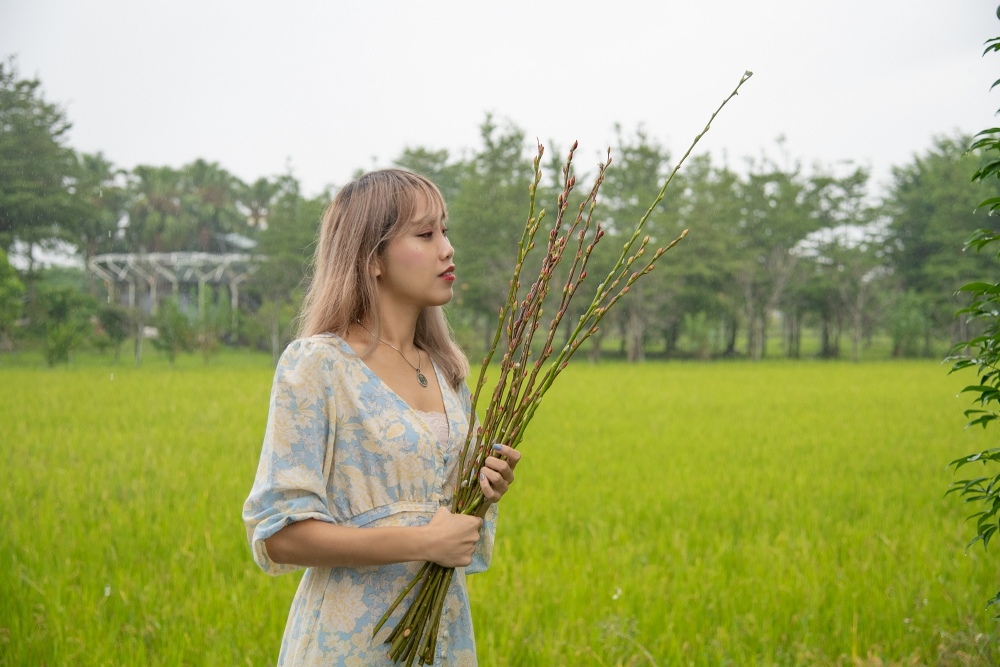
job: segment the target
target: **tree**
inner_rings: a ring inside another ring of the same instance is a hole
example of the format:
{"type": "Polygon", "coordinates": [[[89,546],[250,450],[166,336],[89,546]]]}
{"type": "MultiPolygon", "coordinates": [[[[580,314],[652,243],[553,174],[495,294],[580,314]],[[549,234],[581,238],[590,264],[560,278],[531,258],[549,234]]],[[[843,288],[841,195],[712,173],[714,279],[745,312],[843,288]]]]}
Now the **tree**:
{"type": "Polygon", "coordinates": [[[125,240],[129,252],[162,252],[181,249],[190,227],[182,205],[183,192],[180,172],[172,168],[141,165],[134,169],[129,183],[130,203],[128,210],[128,223],[125,229],[125,240]]]}
{"type": "Polygon", "coordinates": [[[438,187],[448,205],[458,196],[461,187],[462,169],[462,164],[458,162],[452,162],[448,151],[444,149],[433,151],[419,147],[407,147],[395,161],[396,166],[412,171],[429,179],[438,187]]]}
{"type": "MultiPolygon", "coordinates": [[[[621,126],[616,126],[617,146],[612,155],[612,163],[601,191],[604,201],[601,209],[608,218],[606,224],[607,239],[601,242],[613,249],[614,261],[627,237],[623,238],[622,233],[629,234],[656,198],[670,170],[670,154],[667,150],[649,137],[643,128],[638,128],[633,137],[624,137],[621,126]]],[[[663,272],[655,272],[633,287],[623,314],[623,337],[629,362],[644,361],[647,327],[659,315],[661,321],[676,292],[676,283],[662,279],[663,272]]],[[[680,233],[672,207],[673,199],[667,197],[651,214],[646,227],[654,245],[664,245],[680,233]]]]}
{"type": "Polygon", "coordinates": [[[157,336],[152,339],[153,346],[166,354],[171,368],[174,364],[178,353],[193,351],[195,342],[195,334],[194,329],[186,316],[181,309],[175,297],[170,297],[163,301],[153,319],[153,324],[157,330],[157,336]]]}
{"type": "Polygon", "coordinates": [[[237,193],[246,190],[246,186],[216,163],[211,163],[199,159],[181,169],[181,200],[184,213],[181,219],[187,224],[187,237],[183,240],[181,249],[204,252],[224,252],[228,250],[224,236],[230,233],[246,231],[245,218],[240,213],[236,204],[237,193]]]}
{"type": "Polygon", "coordinates": [[[510,124],[500,129],[489,114],[480,127],[482,146],[472,158],[462,163],[458,190],[450,203],[449,233],[456,249],[458,287],[453,307],[449,307],[449,314],[460,308],[472,317],[474,327],[479,328],[485,348],[488,344],[487,337],[492,334],[498,307],[506,300],[511,272],[515,263],[517,248],[527,215],[528,188],[533,172],[532,163],[526,156],[524,131],[510,124]]]}
{"type": "Polygon", "coordinates": [[[839,336],[845,330],[850,336],[852,362],[861,360],[863,344],[872,330],[877,314],[877,288],[886,281],[886,272],[880,247],[882,237],[879,229],[870,227],[842,227],[822,231],[828,232],[823,238],[817,239],[810,250],[816,254],[804,264],[810,269],[802,282],[808,304],[821,318],[821,341],[819,355],[825,358],[835,358],[840,356],[839,336]]]}
{"type": "Polygon", "coordinates": [[[22,302],[24,291],[24,287],[15,268],[10,265],[5,251],[0,247],[0,345],[10,340],[13,335],[13,326],[22,311],[23,306],[22,302]]]}
{"type": "MultiPolygon", "coordinates": [[[[809,200],[819,229],[797,245],[796,252],[803,260],[796,280],[798,287],[792,286],[785,310],[794,312],[796,307],[805,307],[819,314],[821,327],[820,357],[835,358],[840,354],[839,338],[843,331],[848,331],[851,339],[851,356],[854,361],[860,360],[862,344],[869,334],[874,323],[875,286],[885,279],[885,225],[875,219],[875,211],[868,201],[867,187],[869,176],[867,170],[858,168],[842,176],[819,172],[810,177],[809,200]]],[[[790,317],[794,323],[790,336],[797,347],[799,319],[790,317]]]]}
{"type": "MultiPolygon", "coordinates": [[[[67,230],[67,240],[73,241],[82,253],[85,267],[89,266],[90,259],[99,254],[112,251],[119,240],[119,228],[127,210],[127,192],[119,180],[123,173],[101,154],[79,154],[73,188],[73,193],[76,201],[77,215],[71,230],[67,230]]],[[[92,274],[87,270],[88,288],[91,296],[96,296],[96,287],[92,274]]]]}
{"type": "Polygon", "coordinates": [[[259,242],[254,252],[259,258],[259,267],[251,282],[263,300],[258,314],[263,313],[267,319],[273,360],[276,364],[284,343],[291,337],[290,325],[296,309],[292,307],[300,298],[312,256],[322,213],[330,199],[329,192],[308,201],[302,198],[298,181],[290,174],[277,179],[273,196],[267,204],[268,214],[266,227],[259,232],[259,242]]]}
{"type": "MultiPolygon", "coordinates": [[[[1000,301],[1000,282],[975,281],[965,285],[960,289],[972,297],[971,304],[958,312],[983,328],[981,334],[956,345],[950,358],[953,362],[952,372],[968,368],[976,369],[979,383],[964,388],[975,396],[974,403],[980,406],[965,411],[969,426],[980,425],[985,427],[1000,418],[1000,301]]],[[[989,474],[954,482],[949,491],[958,493],[965,501],[976,505],[979,509],[970,517],[976,520],[977,533],[968,546],[981,542],[985,550],[1000,528],[1000,474],[995,467],[1000,461],[1000,448],[993,448],[954,460],[951,464],[956,470],[970,463],[980,463],[992,469],[989,474]]],[[[1000,210],[1000,199],[996,190],[1000,176],[1000,128],[994,127],[980,132],[969,151],[982,151],[985,159],[973,174],[973,181],[993,186],[991,196],[979,203],[979,210],[987,210],[993,213],[1000,210]]],[[[966,247],[980,251],[987,248],[994,250],[993,260],[1000,258],[1000,252],[992,245],[1000,240],[1000,229],[993,227],[976,229],[966,247]]],[[[1000,36],[987,40],[985,53],[1000,52],[1000,36]]],[[[1000,606],[1000,591],[987,604],[1000,606]]],[[[996,15],[1000,19],[1000,6],[996,15]]],[[[993,86],[1000,84],[1000,79],[993,86]]]]}
{"type": "Polygon", "coordinates": [[[679,182],[674,190],[678,215],[678,229],[689,229],[689,234],[677,250],[660,261],[661,279],[677,285],[677,295],[674,301],[676,313],[683,318],[683,332],[696,343],[696,354],[703,358],[711,354],[712,331],[717,332],[718,352],[727,356],[734,355],[743,293],[735,289],[739,258],[737,224],[740,217],[740,181],[738,175],[726,167],[716,167],[707,154],[690,158],[679,176],[679,182]]]}
{"type": "MultiPolygon", "coordinates": [[[[982,212],[977,212],[978,202],[998,189],[986,187],[985,180],[972,185],[968,176],[985,165],[985,146],[969,148],[971,137],[960,136],[938,137],[931,148],[908,164],[893,170],[893,181],[886,206],[890,221],[891,243],[889,261],[902,291],[913,290],[923,298],[929,309],[927,314],[937,331],[944,333],[951,325],[951,341],[969,338],[965,320],[952,317],[955,309],[962,305],[954,292],[962,285],[995,270],[988,255],[964,251],[965,243],[983,224],[982,212]]],[[[924,347],[931,347],[929,337],[924,347]]]]}
{"type": "Polygon", "coordinates": [[[251,233],[258,234],[267,228],[272,203],[281,189],[280,181],[261,177],[249,185],[243,185],[238,195],[238,206],[242,207],[246,213],[247,225],[251,233]]]}
{"type": "Polygon", "coordinates": [[[94,301],[76,288],[64,285],[43,283],[39,291],[37,310],[43,335],[44,351],[45,359],[49,366],[68,362],[73,351],[82,343],[89,328],[89,316],[93,309],[94,301]]]}
{"type": "Polygon", "coordinates": [[[73,151],[64,145],[70,124],[59,107],[45,101],[41,94],[41,83],[36,79],[20,79],[13,58],[0,62],[0,244],[8,250],[18,241],[24,246],[29,264],[27,272],[29,301],[33,298],[35,274],[34,251],[37,246],[49,244],[61,237],[74,220],[75,209],[67,184],[76,172],[73,151]]]}
{"type": "Polygon", "coordinates": [[[793,250],[803,239],[821,226],[813,206],[815,193],[810,191],[810,182],[802,175],[800,165],[784,170],[768,157],[759,162],[751,162],[751,171],[740,187],[742,208],[734,230],[739,260],[735,273],[742,293],[744,313],[747,324],[747,353],[752,359],[759,360],[765,356],[768,317],[779,306],[799,258],[793,250]]]}
{"type": "Polygon", "coordinates": [[[125,308],[116,304],[105,304],[98,309],[97,316],[101,329],[102,334],[114,350],[114,364],[119,364],[121,346],[131,333],[133,326],[130,312],[125,308]]]}

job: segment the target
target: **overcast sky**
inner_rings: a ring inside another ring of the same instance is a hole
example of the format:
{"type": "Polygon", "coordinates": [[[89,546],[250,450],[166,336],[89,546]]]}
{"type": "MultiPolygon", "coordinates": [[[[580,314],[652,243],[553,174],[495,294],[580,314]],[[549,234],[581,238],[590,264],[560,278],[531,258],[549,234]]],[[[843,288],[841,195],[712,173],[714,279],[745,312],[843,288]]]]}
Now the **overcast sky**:
{"type": "Polygon", "coordinates": [[[630,132],[642,123],[650,135],[679,155],[747,68],[755,73],[698,148],[736,167],[765,150],[773,156],[832,166],[846,159],[872,167],[877,184],[886,182],[890,168],[929,148],[933,135],[978,131],[995,123],[1000,94],[988,88],[1000,75],[1000,54],[982,57],[983,41],[1000,33],[995,0],[769,0],[612,0],[475,2],[470,0],[353,2],[237,2],[174,0],[170,3],[109,0],[0,0],[0,55],[16,54],[21,76],[41,78],[46,98],[63,106],[73,124],[69,145],[83,152],[101,151],[121,168],[144,164],[179,166],[200,157],[218,163],[245,180],[284,173],[289,165],[309,196],[348,180],[356,169],[385,166],[407,146],[460,151],[478,146],[478,129],[488,111],[519,126],[531,137],[564,146],[579,139],[579,156],[594,160],[613,140],[616,121],[630,132]]]}

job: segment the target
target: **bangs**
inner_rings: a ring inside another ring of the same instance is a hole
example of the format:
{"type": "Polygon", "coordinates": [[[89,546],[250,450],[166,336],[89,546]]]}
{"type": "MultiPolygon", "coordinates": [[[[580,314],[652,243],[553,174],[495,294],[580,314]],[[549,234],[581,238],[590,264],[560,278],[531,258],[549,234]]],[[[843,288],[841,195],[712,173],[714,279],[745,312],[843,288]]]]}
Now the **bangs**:
{"type": "Polygon", "coordinates": [[[445,221],[447,217],[447,210],[446,205],[440,192],[434,184],[418,176],[410,183],[401,199],[399,213],[399,219],[393,237],[401,234],[413,227],[445,221]],[[416,218],[418,212],[422,213],[416,218]]]}

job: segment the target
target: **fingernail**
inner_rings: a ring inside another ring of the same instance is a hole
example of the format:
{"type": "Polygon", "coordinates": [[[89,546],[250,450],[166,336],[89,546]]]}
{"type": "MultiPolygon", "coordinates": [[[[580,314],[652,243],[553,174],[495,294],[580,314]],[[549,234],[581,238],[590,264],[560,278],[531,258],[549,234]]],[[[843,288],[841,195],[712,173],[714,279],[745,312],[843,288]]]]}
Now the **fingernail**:
{"type": "Polygon", "coordinates": [[[497,443],[492,445],[493,450],[496,451],[500,451],[504,445],[497,443]]]}
{"type": "Polygon", "coordinates": [[[486,481],[487,479],[485,472],[481,472],[480,474],[480,478],[482,481],[486,481]]]}

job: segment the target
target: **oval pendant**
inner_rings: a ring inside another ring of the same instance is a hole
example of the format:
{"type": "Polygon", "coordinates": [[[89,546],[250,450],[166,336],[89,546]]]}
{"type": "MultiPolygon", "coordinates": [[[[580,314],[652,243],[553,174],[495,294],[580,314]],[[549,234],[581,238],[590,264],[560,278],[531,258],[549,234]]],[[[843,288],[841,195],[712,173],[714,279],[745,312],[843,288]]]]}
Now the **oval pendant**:
{"type": "Polygon", "coordinates": [[[421,372],[417,372],[417,379],[421,386],[425,388],[428,386],[428,382],[426,378],[421,372]]]}

